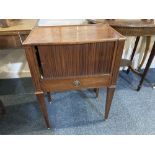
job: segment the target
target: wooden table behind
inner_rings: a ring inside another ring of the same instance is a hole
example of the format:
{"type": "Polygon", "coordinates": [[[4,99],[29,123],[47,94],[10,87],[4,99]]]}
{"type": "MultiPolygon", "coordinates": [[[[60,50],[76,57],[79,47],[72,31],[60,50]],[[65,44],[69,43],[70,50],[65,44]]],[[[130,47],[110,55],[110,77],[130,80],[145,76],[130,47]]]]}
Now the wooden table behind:
{"type": "Polygon", "coordinates": [[[0,49],[13,48],[21,48],[22,46],[21,40],[25,40],[25,39],[28,35],[32,29],[36,24],[37,20],[36,19],[34,20],[27,19],[23,20],[22,19],[20,20],[11,20],[9,25],[11,26],[4,28],[0,27],[0,49]]]}

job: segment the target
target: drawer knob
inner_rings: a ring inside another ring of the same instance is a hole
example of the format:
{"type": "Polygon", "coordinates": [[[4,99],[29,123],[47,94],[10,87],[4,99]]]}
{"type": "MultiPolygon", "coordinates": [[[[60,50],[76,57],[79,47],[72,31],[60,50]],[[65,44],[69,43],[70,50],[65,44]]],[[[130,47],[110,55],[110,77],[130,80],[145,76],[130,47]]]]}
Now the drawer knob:
{"type": "Polygon", "coordinates": [[[73,83],[73,85],[77,87],[80,86],[80,81],[79,80],[75,80],[73,83]]]}

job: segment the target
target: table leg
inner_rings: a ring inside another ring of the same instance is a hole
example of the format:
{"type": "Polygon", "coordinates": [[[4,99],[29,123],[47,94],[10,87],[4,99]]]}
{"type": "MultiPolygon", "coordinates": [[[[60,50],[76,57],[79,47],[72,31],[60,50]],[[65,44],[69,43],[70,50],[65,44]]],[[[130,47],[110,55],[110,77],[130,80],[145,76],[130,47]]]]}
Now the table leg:
{"type": "Polygon", "coordinates": [[[51,104],[52,103],[52,99],[51,94],[52,93],[48,92],[47,93],[48,102],[51,104]]]}
{"type": "Polygon", "coordinates": [[[110,109],[113,97],[115,89],[115,86],[110,86],[112,87],[108,87],[107,90],[106,104],[105,107],[105,119],[109,118],[108,117],[108,116],[110,109]]]}
{"type": "Polygon", "coordinates": [[[46,107],[44,96],[44,93],[42,92],[36,92],[36,94],[40,107],[41,110],[45,120],[47,128],[50,128],[49,118],[48,117],[48,113],[46,107]]]}
{"type": "MultiPolygon", "coordinates": [[[[130,61],[132,62],[133,59],[137,48],[140,37],[141,36],[137,36],[136,39],[133,51],[131,55],[130,61]]],[[[128,67],[127,71],[127,75],[130,71],[130,67],[128,67]]]]}
{"type": "Polygon", "coordinates": [[[152,49],[147,63],[143,73],[142,72],[142,77],[138,86],[137,91],[139,91],[142,85],[148,71],[152,62],[155,55],[155,41],[152,49]]]}
{"type": "Polygon", "coordinates": [[[146,41],[146,45],[143,58],[139,66],[138,65],[138,70],[140,70],[144,63],[146,59],[149,49],[151,41],[151,36],[147,36],[146,41]]]}
{"type": "Polygon", "coordinates": [[[96,97],[100,96],[99,95],[99,88],[94,88],[95,94],[96,92],[96,97]]]}
{"type": "Polygon", "coordinates": [[[0,114],[3,115],[7,112],[6,111],[3,103],[0,99],[0,114]]]}

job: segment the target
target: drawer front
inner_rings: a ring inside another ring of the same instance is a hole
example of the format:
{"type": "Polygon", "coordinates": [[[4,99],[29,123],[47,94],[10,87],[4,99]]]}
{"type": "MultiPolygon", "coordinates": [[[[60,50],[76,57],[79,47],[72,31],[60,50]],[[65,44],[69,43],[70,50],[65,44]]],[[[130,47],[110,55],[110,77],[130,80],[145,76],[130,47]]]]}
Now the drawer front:
{"type": "Polygon", "coordinates": [[[97,88],[105,86],[109,86],[111,81],[111,75],[105,75],[101,76],[97,77],[98,76],[90,77],[81,77],[65,79],[49,80],[45,79],[47,80],[41,80],[41,87],[43,91],[58,91],[69,90],[73,90],[85,88],[97,88]]]}

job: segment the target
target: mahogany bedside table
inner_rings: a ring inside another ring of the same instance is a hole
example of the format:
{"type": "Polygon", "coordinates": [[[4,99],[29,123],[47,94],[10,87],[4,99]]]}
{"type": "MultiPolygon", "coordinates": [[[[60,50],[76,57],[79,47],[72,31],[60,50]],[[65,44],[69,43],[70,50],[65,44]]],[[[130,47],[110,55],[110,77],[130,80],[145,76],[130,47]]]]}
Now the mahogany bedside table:
{"type": "Polygon", "coordinates": [[[32,77],[33,82],[35,87],[35,93],[38,99],[47,127],[50,128],[49,120],[44,98],[44,94],[47,93],[50,99],[50,92],[62,91],[69,90],[76,90],[86,88],[94,88],[107,87],[107,94],[105,110],[105,120],[108,116],[115,88],[121,60],[125,39],[125,37],[120,34],[108,25],[102,24],[97,25],[81,25],[77,26],[41,27],[35,27],[31,32],[23,44],[26,51],[26,55],[30,69],[32,77]]]}

